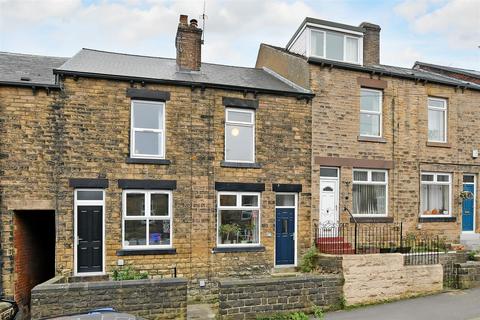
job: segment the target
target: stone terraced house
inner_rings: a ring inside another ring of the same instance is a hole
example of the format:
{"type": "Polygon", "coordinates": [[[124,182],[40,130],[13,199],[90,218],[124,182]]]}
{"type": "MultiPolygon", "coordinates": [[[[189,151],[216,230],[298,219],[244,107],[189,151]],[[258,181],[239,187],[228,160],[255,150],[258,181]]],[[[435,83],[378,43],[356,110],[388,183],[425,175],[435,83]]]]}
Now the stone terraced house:
{"type": "Polygon", "coordinates": [[[0,197],[2,257],[1,270],[2,295],[28,306],[32,287],[56,275],[86,279],[105,276],[117,268],[128,267],[160,277],[182,276],[190,280],[189,296],[208,300],[216,285],[216,277],[253,277],[270,273],[274,267],[296,266],[303,252],[312,245],[318,224],[350,221],[345,206],[359,222],[403,222],[409,231],[427,230],[444,236],[450,241],[459,241],[460,235],[475,238],[479,231],[476,184],[480,170],[478,155],[480,137],[474,133],[480,128],[480,85],[428,70],[387,66],[379,64],[380,28],[367,22],[355,27],[307,17],[285,48],[261,44],[256,69],[201,63],[202,32],[195,21],[181,15],[176,37],[177,59],[161,58],[83,49],[70,59],[7,53],[0,53],[0,197]],[[470,202],[459,202],[459,193],[464,190],[474,195],[470,202]]]}

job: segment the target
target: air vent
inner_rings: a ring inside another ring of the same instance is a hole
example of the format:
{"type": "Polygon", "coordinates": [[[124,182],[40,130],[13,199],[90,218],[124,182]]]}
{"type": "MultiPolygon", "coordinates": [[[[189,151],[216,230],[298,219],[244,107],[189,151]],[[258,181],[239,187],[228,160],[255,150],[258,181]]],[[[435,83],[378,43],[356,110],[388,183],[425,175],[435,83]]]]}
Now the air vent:
{"type": "Polygon", "coordinates": [[[27,77],[21,77],[21,81],[31,81],[31,78],[27,77]]]}

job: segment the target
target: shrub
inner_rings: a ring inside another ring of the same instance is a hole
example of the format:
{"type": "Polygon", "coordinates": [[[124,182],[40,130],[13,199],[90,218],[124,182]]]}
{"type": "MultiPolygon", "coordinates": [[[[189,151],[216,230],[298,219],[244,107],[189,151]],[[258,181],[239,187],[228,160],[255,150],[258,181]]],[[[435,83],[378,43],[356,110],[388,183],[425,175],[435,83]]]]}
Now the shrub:
{"type": "Polygon", "coordinates": [[[303,312],[295,312],[293,313],[289,313],[281,314],[281,313],[268,316],[259,316],[255,319],[260,320],[309,320],[309,317],[303,312]]]}
{"type": "Polygon", "coordinates": [[[316,319],[321,320],[325,319],[324,318],[324,314],[322,308],[318,306],[314,305],[312,308],[313,313],[316,319]]]}
{"type": "Polygon", "coordinates": [[[146,279],[148,278],[148,274],[144,272],[139,272],[134,270],[129,267],[125,267],[127,268],[122,268],[116,269],[113,271],[112,278],[114,281],[133,280],[146,279]]]}
{"type": "Polygon", "coordinates": [[[316,268],[316,264],[318,256],[318,252],[316,248],[314,247],[309,248],[302,258],[299,267],[301,272],[307,273],[310,272],[314,271],[316,268]]]}

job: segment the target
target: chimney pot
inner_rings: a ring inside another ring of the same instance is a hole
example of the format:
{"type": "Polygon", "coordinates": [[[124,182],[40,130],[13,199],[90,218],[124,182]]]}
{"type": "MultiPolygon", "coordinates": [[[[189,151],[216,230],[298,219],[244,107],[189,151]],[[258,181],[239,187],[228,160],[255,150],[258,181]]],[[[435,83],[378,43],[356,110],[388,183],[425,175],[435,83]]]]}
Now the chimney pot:
{"type": "Polygon", "coordinates": [[[195,19],[191,19],[190,22],[190,26],[192,27],[196,27],[194,28],[198,27],[198,21],[195,19]]]}

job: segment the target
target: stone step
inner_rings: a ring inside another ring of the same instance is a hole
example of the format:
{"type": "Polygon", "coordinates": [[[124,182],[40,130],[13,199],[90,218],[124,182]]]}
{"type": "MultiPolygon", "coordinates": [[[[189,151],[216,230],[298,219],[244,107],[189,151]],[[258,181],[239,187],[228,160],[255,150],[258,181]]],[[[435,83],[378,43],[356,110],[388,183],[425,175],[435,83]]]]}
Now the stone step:
{"type": "Polygon", "coordinates": [[[215,319],[216,317],[216,313],[218,312],[214,311],[219,309],[215,305],[205,304],[190,304],[188,305],[187,306],[187,320],[208,319],[215,319]]]}
{"type": "Polygon", "coordinates": [[[297,272],[297,268],[295,267],[276,267],[271,270],[272,275],[275,274],[282,274],[291,273],[295,273],[297,272]]]}

